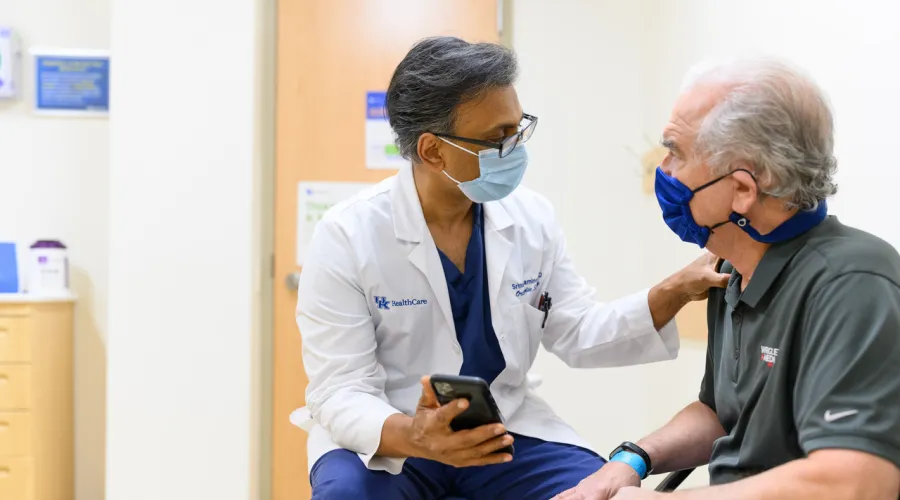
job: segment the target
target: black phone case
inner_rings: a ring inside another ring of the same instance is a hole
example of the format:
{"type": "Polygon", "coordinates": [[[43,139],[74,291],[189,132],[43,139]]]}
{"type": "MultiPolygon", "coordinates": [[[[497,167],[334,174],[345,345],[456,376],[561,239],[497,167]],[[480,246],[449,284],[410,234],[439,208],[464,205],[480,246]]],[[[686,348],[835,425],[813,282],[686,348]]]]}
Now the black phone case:
{"type": "MultiPolygon", "coordinates": [[[[489,424],[504,423],[504,420],[485,380],[478,377],[446,375],[431,375],[430,382],[438,401],[442,406],[458,399],[466,399],[470,403],[467,409],[451,421],[450,427],[454,431],[467,430],[489,424]],[[449,387],[450,391],[445,390],[449,387]]],[[[505,453],[514,454],[514,445],[497,450],[497,453],[505,453]]]]}

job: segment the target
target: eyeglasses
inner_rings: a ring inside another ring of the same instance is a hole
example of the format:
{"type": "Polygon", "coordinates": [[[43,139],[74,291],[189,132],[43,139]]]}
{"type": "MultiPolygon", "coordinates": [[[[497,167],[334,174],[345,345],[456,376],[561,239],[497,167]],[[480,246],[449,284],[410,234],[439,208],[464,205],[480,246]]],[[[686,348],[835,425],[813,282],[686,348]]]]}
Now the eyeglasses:
{"type": "Polygon", "coordinates": [[[519,143],[527,142],[533,134],[537,123],[538,118],[527,114],[523,114],[523,120],[529,120],[529,122],[516,133],[502,139],[498,142],[481,140],[437,133],[433,135],[447,139],[450,139],[499,150],[499,157],[502,158],[512,152],[519,143]]]}

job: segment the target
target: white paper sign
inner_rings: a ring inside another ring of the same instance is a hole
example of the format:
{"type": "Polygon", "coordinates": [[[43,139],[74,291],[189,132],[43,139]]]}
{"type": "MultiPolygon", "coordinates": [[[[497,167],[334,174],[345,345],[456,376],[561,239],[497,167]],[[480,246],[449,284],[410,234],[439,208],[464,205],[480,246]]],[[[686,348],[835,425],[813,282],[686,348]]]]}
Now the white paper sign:
{"type": "Polygon", "coordinates": [[[410,162],[401,156],[394,140],[395,135],[389,124],[385,105],[386,101],[385,92],[368,92],[366,98],[366,121],[365,126],[366,148],[366,165],[368,169],[400,169],[410,162]]]}
{"type": "Polygon", "coordinates": [[[298,187],[297,238],[296,253],[297,264],[301,266],[314,232],[315,226],[318,222],[331,207],[340,202],[350,198],[373,184],[363,183],[337,182],[299,182],[298,187]]]}

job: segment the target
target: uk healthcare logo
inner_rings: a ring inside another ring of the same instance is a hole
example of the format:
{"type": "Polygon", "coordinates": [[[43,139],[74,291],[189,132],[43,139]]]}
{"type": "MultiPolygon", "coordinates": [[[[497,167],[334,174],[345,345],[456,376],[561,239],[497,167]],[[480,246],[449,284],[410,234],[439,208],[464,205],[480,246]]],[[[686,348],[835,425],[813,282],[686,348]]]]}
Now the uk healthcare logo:
{"type": "Polygon", "coordinates": [[[426,305],[428,304],[427,299],[420,299],[412,298],[414,299],[391,300],[383,296],[373,296],[376,308],[380,310],[391,310],[391,307],[404,307],[426,305]]]}
{"type": "Polygon", "coordinates": [[[390,310],[390,301],[386,297],[380,296],[375,296],[374,298],[377,309],[386,310],[390,310]]]}

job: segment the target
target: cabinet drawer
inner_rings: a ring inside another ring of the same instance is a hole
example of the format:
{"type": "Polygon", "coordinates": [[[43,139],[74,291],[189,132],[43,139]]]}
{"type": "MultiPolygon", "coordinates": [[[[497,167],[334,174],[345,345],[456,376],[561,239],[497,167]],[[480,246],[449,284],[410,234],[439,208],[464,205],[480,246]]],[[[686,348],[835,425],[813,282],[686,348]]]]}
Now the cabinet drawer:
{"type": "Polygon", "coordinates": [[[0,499],[19,500],[33,500],[32,482],[33,466],[31,459],[24,458],[0,457],[0,499]]]}
{"type": "Polygon", "coordinates": [[[29,409],[31,405],[31,368],[27,365],[18,365],[0,364],[0,410],[10,410],[29,409]]]}
{"type": "Polygon", "coordinates": [[[7,316],[0,316],[0,362],[24,362],[31,361],[30,342],[30,338],[27,323],[27,319],[23,317],[7,316]]]}
{"type": "Polygon", "coordinates": [[[0,412],[0,457],[9,456],[28,456],[31,452],[31,432],[32,426],[30,414],[25,412],[0,412]]]}

